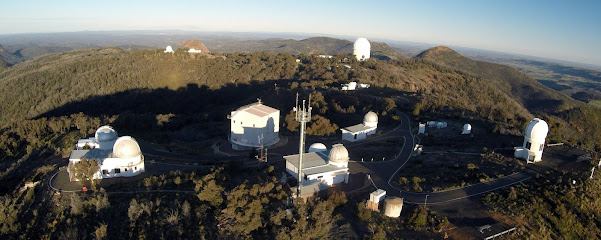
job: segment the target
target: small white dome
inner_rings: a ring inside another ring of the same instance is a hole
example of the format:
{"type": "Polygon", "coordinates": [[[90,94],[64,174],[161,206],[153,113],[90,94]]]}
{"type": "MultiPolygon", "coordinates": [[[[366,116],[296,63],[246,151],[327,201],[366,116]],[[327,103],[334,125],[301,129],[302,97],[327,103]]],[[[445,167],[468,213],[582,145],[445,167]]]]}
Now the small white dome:
{"type": "Polygon", "coordinates": [[[353,55],[355,55],[358,61],[359,60],[364,60],[370,58],[370,46],[371,48],[369,41],[365,38],[359,38],[354,42],[353,49],[353,55]]]}
{"type": "Polygon", "coordinates": [[[173,50],[171,46],[167,46],[165,50],[165,52],[173,52],[173,50]]]}
{"type": "Polygon", "coordinates": [[[344,144],[334,144],[331,150],[330,151],[329,158],[329,162],[336,163],[345,163],[349,161],[349,157],[348,150],[342,145],[344,144]]]}
{"type": "Polygon", "coordinates": [[[526,128],[526,132],[525,137],[537,142],[542,143],[544,143],[548,133],[549,129],[548,125],[545,121],[538,118],[534,118],[527,126],[526,128]]]}
{"type": "Polygon", "coordinates": [[[364,122],[367,123],[376,123],[378,122],[378,118],[377,114],[371,111],[369,111],[364,117],[364,122]]]}
{"type": "Polygon", "coordinates": [[[327,146],[322,143],[313,143],[309,148],[308,152],[320,152],[327,151],[327,146]]]}
{"type": "Polygon", "coordinates": [[[118,137],[117,132],[111,127],[107,125],[103,126],[102,126],[98,129],[97,130],[95,134],[95,140],[98,142],[108,142],[115,141],[118,137]]]}
{"type": "Polygon", "coordinates": [[[113,153],[114,157],[119,158],[131,158],[136,157],[142,155],[141,149],[140,148],[136,140],[129,136],[123,136],[125,137],[120,137],[115,143],[113,149],[113,153]]]}
{"type": "Polygon", "coordinates": [[[463,128],[464,130],[468,130],[468,131],[472,129],[470,128],[472,128],[470,124],[465,124],[463,128]]]}

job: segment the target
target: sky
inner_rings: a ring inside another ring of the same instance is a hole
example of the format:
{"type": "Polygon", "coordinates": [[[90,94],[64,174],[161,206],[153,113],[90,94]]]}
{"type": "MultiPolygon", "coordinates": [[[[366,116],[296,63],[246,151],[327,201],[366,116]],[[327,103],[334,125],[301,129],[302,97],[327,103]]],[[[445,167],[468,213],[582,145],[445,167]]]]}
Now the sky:
{"type": "Polygon", "coordinates": [[[486,0],[440,0],[406,1],[402,0],[382,1],[339,1],[335,0],[321,1],[306,0],[298,1],[272,0],[234,1],[230,0],[208,1],[159,1],[149,0],[111,1],[59,1],[0,0],[2,11],[0,18],[0,34],[53,32],[124,30],[163,30],[174,29],[191,31],[265,32],[308,33],[319,35],[340,35],[427,43],[476,48],[580,62],[601,66],[601,0],[586,1],[576,0],[565,1],[505,0],[490,1],[486,0]]]}

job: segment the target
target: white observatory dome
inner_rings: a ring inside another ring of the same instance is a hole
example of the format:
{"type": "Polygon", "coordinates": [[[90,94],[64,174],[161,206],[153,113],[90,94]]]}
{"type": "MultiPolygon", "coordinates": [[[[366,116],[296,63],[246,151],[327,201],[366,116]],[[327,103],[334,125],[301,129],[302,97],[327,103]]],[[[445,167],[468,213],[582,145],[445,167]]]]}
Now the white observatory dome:
{"type": "Polygon", "coordinates": [[[167,46],[164,52],[167,53],[169,53],[174,52],[172,47],[171,46],[167,46]]]}
{"type": "Polygon", "coordinates": [[[125,136],[118,139],[117,140],[113,148],[113,153],[114,157],[119,158],[131,158],[136,157],[142,155],[141,150],[136,140],[129,136],[125,136]]]}
{"type": "Polygon", "coordinates": [[[371,111],[369,111],[364,117],[364,123],[376,123],[378,122],[378,118],[377,114],[371,111]]]}
{"type": "Polygon", "coordinates": [[[370,49],[371,47],[369,41],[365,38],[359,38],[354,42],[353,49],[353,54],[358,59],[356,60],[362,61],[367,59],[370,58],[370,49]]]}
{"type": "Polygon", "coordinates": [[[349,160],[349,156],[348,151],[342,144],[335,144],[331,147],[333,148],[330,150],[329,158],[329,162],[330,164],[339,165],[347,165],[349,160]]]}
{"type": "Polygon", "coordinates": [[[534,141],[542,143],[544,143],[548,133],[549,129],[548,125],[545,121],[538,118],[535,118],[527,125],[526,129],[525,138],[534,141]]]}
{"type": "Polygon", "coordinates": [[[322,143],[313,143],[309,148],[308,152],[322,152],[327,151],[327,146],[322,143]]]}
{"type": "Polygon", "coordinates": [[[118,136],[116,131],[111,127],[107,125],[103,126],[102,126],[98,129],[97,130],[95,134],[95,140],[100,143],[101,142],[109,142],[114,141],[116,140],[118,136]]]}

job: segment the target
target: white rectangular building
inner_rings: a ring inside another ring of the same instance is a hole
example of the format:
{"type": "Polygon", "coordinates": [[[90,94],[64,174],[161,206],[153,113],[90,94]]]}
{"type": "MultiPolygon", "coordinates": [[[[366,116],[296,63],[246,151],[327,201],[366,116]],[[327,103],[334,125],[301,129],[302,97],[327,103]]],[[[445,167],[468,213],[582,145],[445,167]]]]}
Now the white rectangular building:
{"type": "MultiPolygon", "coordinates": [[[[321,183],[325,186],[329,186],[340,183],[347,183],[349,171],[347,166],[339,166],[328,164],[328,157],[327,152],[312,152],[303,154],[303,163],[302,176],[304,176],[303,185],[310,185],[316,183],[321,183]]],[[[284,156],[286,160],[286,171],[298,180],[298,168],[299,154],[284,156]]]]}
{"type": "Polygon", "coordinates": [[[233,149],[242,150],[256,148],[263,146],[271,146],[279,141],[279,126],[280,112],[279,110],[262,104],[261,101],[241,107],[235,111],[232,111],[228,117],[230,120],[231,126],[231,130],[229,138],[233,149]]]}

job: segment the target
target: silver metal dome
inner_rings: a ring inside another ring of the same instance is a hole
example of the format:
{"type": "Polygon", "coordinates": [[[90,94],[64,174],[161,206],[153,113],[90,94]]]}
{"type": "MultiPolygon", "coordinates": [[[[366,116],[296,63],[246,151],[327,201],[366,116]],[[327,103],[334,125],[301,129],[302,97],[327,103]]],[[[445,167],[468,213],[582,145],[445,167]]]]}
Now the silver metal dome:
{"type": "Polygon", "coordinates": [[[377,114],[371,111],[369,111],[364,117],[364,123],[376,123],[378,122],[378,118],[377,114]]]}
{"type": "Polygon", "coordinates": [[[118,137],[117,132],[111,127],[107,125],[98,128],[95,134],[95,138],[96,142],[108,142],[115,141],[118,137]]]}
{"type": "Polygon", "coordinates": [[[142,155],[141,149],[140,148],[136,140],[129,136],[126,136],[118,138],[114,145],[113,152],[114,157],[119,158],[131,158],[136,157],[142,155]]]}
{"type": "Polygon", "coordinates": [[[322,143],[313,143],[309,148],[308,152],[320,152],[327,151],[327,146],[322,143]]]}
{"type": "Polygon", "coordinates": [[[349,154],[347,149],[342,145],[344,144],[334,144],[331,150],[330,151],[329,158],[329,162],[338,163],[344,163],[349,161],[349,154]]]}

